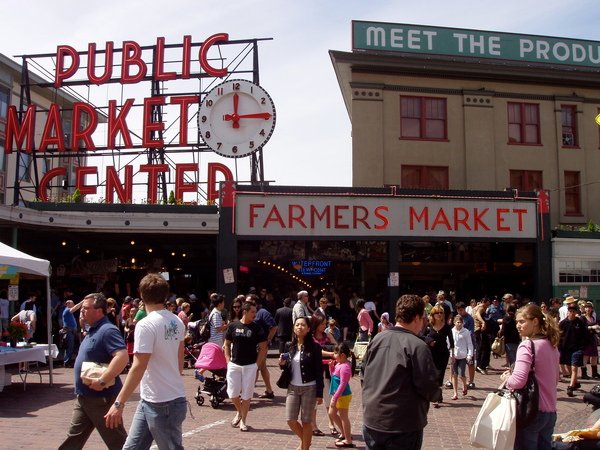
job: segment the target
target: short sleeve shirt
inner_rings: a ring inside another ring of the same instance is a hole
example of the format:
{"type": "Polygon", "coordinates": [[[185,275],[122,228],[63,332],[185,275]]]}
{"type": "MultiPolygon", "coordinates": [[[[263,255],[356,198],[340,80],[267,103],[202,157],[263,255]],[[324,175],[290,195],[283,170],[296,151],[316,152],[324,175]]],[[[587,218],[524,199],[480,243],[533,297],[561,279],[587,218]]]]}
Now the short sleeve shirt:
{"type": "Polygon", "coordinates": [[[254,322],[249,324],[245,324],[240,321],[235,321],[228,326],[225,339],[232,342],[231,358],[231,362],[241,366],[255,364],[258,356],[257,344],[267,341],[267,336],[264,332],[264,329],[258,324],[254,322]]]}
{"type": "Polygon", "coordinates": [[[110,363],[113,353],[126,349],[125,341],[118,328],[110,322],[106,316],[90,327],[87,335],[81,343],[74,367],[75,389],[75,394],[91,397],[100,397],[117,396],[123,384],[118,376],[113,386],[101,391],[96,391],[83,384],[80,376],[83,362],[110,363]]]}

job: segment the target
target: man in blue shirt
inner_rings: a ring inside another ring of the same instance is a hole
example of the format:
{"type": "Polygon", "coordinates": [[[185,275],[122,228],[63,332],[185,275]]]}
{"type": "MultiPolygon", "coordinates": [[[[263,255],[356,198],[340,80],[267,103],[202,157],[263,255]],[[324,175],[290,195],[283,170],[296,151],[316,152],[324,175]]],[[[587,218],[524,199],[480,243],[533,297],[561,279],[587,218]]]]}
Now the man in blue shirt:
{"type": "Polygon", "coordinates": [[[124,340],[118,328],[111,323],[106,316],[107,304],[105,296],[100,293],[86,295],[81,306],[81,322],[90,326],[88,333],[82,342],[74,366],[75,389],[76,399],[68,435],[58,450],[82,449],[93,430],[97,429],[105,444],[109,450],[121,450],[125,442],[127,434],[122,424],[116,428],[110,429],[106,427],[104,416],[113,404],[122,386],[119,376],[129,361],[124,340]],[[108,364],[106,370],[97,378],[81,376],[81,370],[84,362],[93,362],[101,364],[108,364]]]}
{"type": "Polygon", "coordinates": [[[80,301],[76,306],[72,300],[67,300],[65,303],[65,307],[62,314],[63,326],[62,331],[64,343],[64,355],[63,359],[64,367],[73,367],[74,363],[73,359],[73,355],[75,343],[75,334],[77,330],[77,322],[73,313],[79,310],[84,302],[80,301]]]}

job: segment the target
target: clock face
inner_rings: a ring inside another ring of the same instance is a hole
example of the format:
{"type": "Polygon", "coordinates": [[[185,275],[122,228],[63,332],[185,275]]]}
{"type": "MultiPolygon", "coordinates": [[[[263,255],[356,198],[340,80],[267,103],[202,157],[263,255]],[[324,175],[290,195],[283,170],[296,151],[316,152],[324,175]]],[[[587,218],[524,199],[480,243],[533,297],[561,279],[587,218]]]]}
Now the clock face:
{"type": "Polygon", "coordinates": [[[269,139],[274,129],[276,116],[274,104],[268,93],[261,87],[246,80],[228,80],[209,91],[201,102],[198,118],[198,128],[204,142],[215,152],[223,156],[236,158],[246,156],[260,149],[269,139]]]}

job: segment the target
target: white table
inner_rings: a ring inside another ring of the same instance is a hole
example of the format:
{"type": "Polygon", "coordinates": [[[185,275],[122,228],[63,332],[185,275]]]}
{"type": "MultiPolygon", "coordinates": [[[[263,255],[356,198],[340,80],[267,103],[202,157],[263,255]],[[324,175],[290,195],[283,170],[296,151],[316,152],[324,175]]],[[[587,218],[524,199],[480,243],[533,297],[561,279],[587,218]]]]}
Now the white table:
{"type": "MultiPolygon", "coordinates": [[[[6,347],[0,347],[0,391],[1,393],[5,385],[11,385],[11,374],[5,371],[5,365],[9,364],[36,362],[46,363],[46,359],[48,355],[48,344],[38,344],[31,348],[17,347],[18,348],[6,347]]],[[[50,351],[53,358],[56,358],[58,354],[58,349],[56,345],[52,343],[50,351]]],[[[30,369],[28,369],[23,374],[19,374],[25,390],[27,375],[30,369]]],[[[42,378],[38,368],[37,372],[42,378]]]]}

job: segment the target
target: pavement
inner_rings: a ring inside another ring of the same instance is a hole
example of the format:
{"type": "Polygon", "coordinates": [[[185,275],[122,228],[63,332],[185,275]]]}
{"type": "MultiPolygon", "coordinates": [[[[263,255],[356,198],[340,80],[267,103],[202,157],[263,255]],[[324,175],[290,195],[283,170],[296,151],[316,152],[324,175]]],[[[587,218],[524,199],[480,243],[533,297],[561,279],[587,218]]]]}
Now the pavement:
{"type": "MultiPolygon", "coordinates": [[[[287,426],[285,419],[285,392],[274,385],[279,373],[275,358],[269,358],[268,363],[276,396],[273,400],[256,398],[265,391],[262,379],[257,384],[248,422],[251,431],[244,433],[230,426],[230,422],[235,413],[233,405],[228,399],[216,409],[211,407],[208,400],[200,407],[193,398],[200,383],[195,379],[193,369],[185,369],[183,377],[190,409],[183,425],[185,449],[269,450],[297,449],[299,442],[287,426]]],[[[5,450],[27,449],[44,450],[56,449],[64,439],[69,425],[74,398],[73,391],[73,369],[58,367],[54,369],[54,384],[50,387],[47,369],[42,371],[42,384],[37,375],[28,378],[25,392],[17,374],[12,377],[13,384],[4,388],[0,395],[0,447],[5,450]]],[[[440,409],[430,408],[422,449],[432,450],[445,449],[470,449],[469,440],[470,429],[486,395],[500,384],[499,377],[503,360],[493,359],[488,375],[476,374],[475,381],[477,388],[464,397],[459,393],[459,400],[451,401],[452,391],[444,388],[444,403],[440,409]]],[[[558,391],[558,419],[555,431],[560,432],[581,427],[593,410],[582,402],[583,393],[596,384],[596,380],[582,381],[582,389],[572,398],[566,397],[566,383],[560,383],[558,391]]],[[[351,381],[351,387],[354,394],[350,410],[354,441],[358,449],[365,448],[360,432],[362,425],[362,411],[359,379],[355,376],[351,381]]],[[[128,429],[139,397],[136,392],[125,407],[125,428],[128,429]]],[[[313,438],[312,449],[335,448],[333,437],[326,436],[313,438]]],[[[90,450],[106,448],[97,432],[93,432],[85,448],[90,450]]],[[[328,431],[325,409],[321,407],[318,412],[318,425],[324,432],[328,431]]]]}

